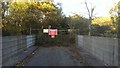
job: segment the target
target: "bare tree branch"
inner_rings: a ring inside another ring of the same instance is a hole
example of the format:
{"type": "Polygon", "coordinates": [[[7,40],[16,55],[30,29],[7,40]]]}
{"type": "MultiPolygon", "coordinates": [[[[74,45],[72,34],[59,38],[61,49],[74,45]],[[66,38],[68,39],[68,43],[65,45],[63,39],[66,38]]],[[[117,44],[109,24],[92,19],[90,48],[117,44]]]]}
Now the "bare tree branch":
{"type": "Polygon", "coordinates": [[[89,9],[87,1],[85,0],[86,9],[87,9],[89,17],[89,34],[87,35],[91,36],[91,26],[93,14],[95,7],[93,7],[90,9],[89,9]]]}
{"type": "Polygon", "coordinates": [[[93,17],[93,13],[95,8],[92,8],[91,11],[91,17],[90,15],[91,19],[93,17]]]}
{"type": "Polygon", "coordinates": [[[90,11],[88,7],[88,5],[86,1],[87,0],[85,0],[85,4],[89,15],[90,18],[90,11]]]}

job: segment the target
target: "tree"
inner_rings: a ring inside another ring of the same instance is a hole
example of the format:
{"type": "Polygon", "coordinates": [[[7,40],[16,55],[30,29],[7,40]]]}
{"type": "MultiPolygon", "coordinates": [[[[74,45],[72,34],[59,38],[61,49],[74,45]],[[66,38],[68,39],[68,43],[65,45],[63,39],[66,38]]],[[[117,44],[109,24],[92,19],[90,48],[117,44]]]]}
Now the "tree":
{"type": "Polygon", "coordinates": [[[0,0],[0,30],[2,27],[2,20],[1,22],[2,14],[2,4],[0,0]]]}
{"type": "Polygon", "coordinates": [[[117,19],[118,25],[118,38],[120,38],[120,0],[118,3],[118,15],[117,19]]]}
{"type": "Polygon", "coordinates": [[[5,14],[8,10],[9,6],[9,2],[2,2],[2,18],[6,17],[5,16],[5,14]]]}
{"type": "Polygon", "coordinates": [[[116,3],[114,7],[110,9],[109,13],[111,14],[111,19],[112,19],[114,24],[116,25],[118,29],[116,30],[116,34],[118,34],[118,38],[120,38],[120,0],[117,4],[116,3]]]}
{"type": "Polygon", "coordinates": [[[49,24],[50,26],[51,24],[52,28],[58,28],[63,25],[61,25],[63,18],[64,20],[64,16],[62,14],[60,9],[55,5],[51,2],[10,2],[9,5],[10,6],[9,11],[9,15],[6,15],[3,25],[4,25],[3,30],[3,32],[11,33],[12,35],[19,34],[29,34],[32,32],[29,30],[34,29],[48,28],[49,24]],[[14,32],[11,32],[12,31],[14,32]]]}
{"type": "Polygon", "coordinates": [[[89,9],[87,1],[85,0],[86,10],[87,8],[89,19],[89,33],[88,34],[90,37],[91,33],[91,26],[93,15],[93,14],[95,7],[93,7],[90,9],[89,9]]]}
{"type": "Polygon", "coordinates": [[[69,17],[68,16],[67,21],[68,23],[70,28],[75,29],[79,29],[78,32],[78,34],[85,35],[89,34],[88,33],[88,27],[89,23],[88,22],[89,20],[77,14],[74,15],[69,17]]]}
{"type": "Polygon", "coordinates": [[[113,36],[115,37],[116,35],[117,25],[113,23],[113,20],[112,22],[111,17],[97,17],[99,18],[94,18],[94,20],[92,20],[92,35],[106,36],[112,37],[110,36],[114,37],[113,36]],[[101,30],[101,31],[100,32],[100,30],[101,30]]]}

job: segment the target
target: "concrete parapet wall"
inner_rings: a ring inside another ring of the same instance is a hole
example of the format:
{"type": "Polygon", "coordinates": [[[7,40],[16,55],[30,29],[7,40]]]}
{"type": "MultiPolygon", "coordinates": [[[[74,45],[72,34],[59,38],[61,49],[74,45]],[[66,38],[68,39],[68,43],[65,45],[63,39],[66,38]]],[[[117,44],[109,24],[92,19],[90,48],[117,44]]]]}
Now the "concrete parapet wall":
{"type": "MultiPolygon", "coordinates": [[[[0,68],[2,67],[2,36],[0,34],[0,68]]],[[[1,29],[0,31],[1,33],[1,29]]]]}
{"type": "Polygon", "coordinates": [[[31,35],[27,36],[8,36],[2,37],[2,66],[11,66],[15,64],[23,58],[20,58],[16,57],[16,55],[22,52],[28,48],[29,47],[35,44],[35,36],[34,35],[31,35]]]}
{"type": "Polygon", "coordinates": [[[88,36],[84,36],[78,35],[78,47],[84,48],[83,49],[91,54],[100,60],[107,65],[112,66],[118,66],[118,39],[117,38],[113,38],[101,37],[88,36]]]}

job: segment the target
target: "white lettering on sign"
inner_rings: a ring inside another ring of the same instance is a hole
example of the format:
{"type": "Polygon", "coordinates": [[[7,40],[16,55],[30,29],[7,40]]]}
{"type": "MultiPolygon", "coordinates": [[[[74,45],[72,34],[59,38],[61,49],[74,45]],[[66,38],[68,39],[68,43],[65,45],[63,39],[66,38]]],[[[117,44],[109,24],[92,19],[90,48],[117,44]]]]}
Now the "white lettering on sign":
{"type": "Polygon", "coordinates": [[[56,29],[49,29],[49,35],[57,35],[58,34],[58,30],[56,29]]]}

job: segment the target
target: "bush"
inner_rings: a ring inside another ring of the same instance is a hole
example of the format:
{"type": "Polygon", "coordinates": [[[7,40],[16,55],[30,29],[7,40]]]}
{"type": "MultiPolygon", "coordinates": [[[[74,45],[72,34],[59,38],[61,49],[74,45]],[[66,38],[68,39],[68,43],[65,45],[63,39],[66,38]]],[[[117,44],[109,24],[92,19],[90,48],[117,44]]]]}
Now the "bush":
{"type": "Polygon", "coordinates": [[[55,38],[51,38],[51,36],[48,36],[50,35],[43,33],[41,30],[38,35],[36,37],[36,45],[43,46],[70,46],[75,44],[75,35],[77,34],[73,33],[63,32],[59,32],[59,33],[55,38]]]}

